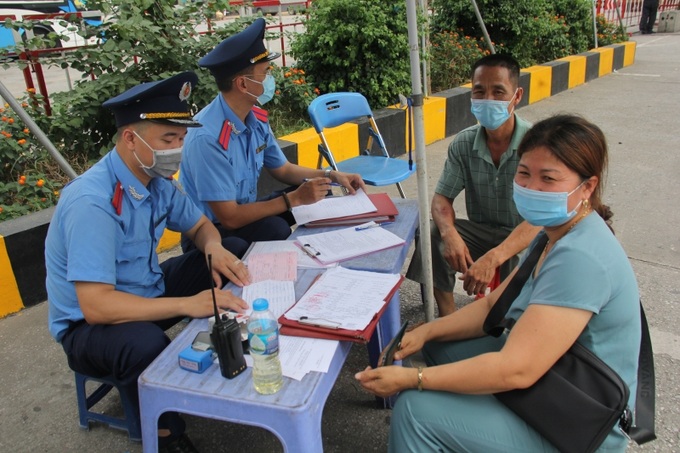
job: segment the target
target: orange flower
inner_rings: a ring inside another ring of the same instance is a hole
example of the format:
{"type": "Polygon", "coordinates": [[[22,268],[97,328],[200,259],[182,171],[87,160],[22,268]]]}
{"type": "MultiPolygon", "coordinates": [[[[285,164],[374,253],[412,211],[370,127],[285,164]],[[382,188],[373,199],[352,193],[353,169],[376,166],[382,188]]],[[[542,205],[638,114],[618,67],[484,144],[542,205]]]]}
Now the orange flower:
{"type": "Polygon", "coordinates": [[[44,180],[42,179],[40,179],[36,182],[36,186],[40,188],[41,186],[42,188],[44,184],[44,180]]]}
{"type": "Polygon", "coordinates": [[[21,179],[18,181],[19,185],[25,185],[25,179],[21,179]]]}
{"type": "Polygon", "coordinates": [[[314,88],[314,92],[318,95],[320,94],[320,89],[317,87],[318,88],[314,88]]]}
{"type": "Polygon", "coordinates": [[[29,134],[30,132],[28,128],[26,128],[22,131],[26,134],[29,134]]]}
{"type": "Polygon", "coordinates": [[[280,95],[281,94],[280,90],[276,90],[275,93],[276,95],[280,95]]]}
{"type": "Polygon", "coordinates": [[[24,181],[26,180],[26,176],[25,175],[21,175],[19,179],[24,181]]]}
{"type": "Polygon", "coordinates": [[[23,103],[20,105],[24,108],[28,107],[28,104],[24,102],[25,103],[23,103]]]}
{"type": "Polygon", "coordinates": [[[305,75],[305,74],[304,70],[299,70],[299,74],[304,75],[305,75]]]}
{"type": "Polygon", "coordinates": [[[0,213],[4,212],[3,211],[3,207],[1,205],[0,207],[0,213]]]}
{"type": "Polygon", "coordinates": [[[9,118],[8,121],[9,124],[13,124],[14,122],[14,118],[9,118]]]}
{"type": "Polygon", "coordinates": [[[24,145],[26,142],[26,140],[24,139],[19,139],[21,140],[17,140],[17,143],[20,145],[24,145]]]}
{"type": "Polygon", "coordinates": [[[8,121],[8,118],[6,116],[2,116],[0,119],[1,121],[6,122],[8,121]]]}
{"type": "Polygon", "coordinates": [[[46,202],[46,198],[41,198],[41,200],[40,198],[41,202],[46,202]]]}
{"type": "Polygon", "coordinates": [[[60,196],[59,195],[59,191],[54,190],[56,191],[53,192],[56,197],[60,196]]]}
{"type": "Polygon", "coordinates": [[[36,93],[36,92],[35,88],[28,88],[27,91],[28,93],[32,93],[32,94],[36,93]]]}

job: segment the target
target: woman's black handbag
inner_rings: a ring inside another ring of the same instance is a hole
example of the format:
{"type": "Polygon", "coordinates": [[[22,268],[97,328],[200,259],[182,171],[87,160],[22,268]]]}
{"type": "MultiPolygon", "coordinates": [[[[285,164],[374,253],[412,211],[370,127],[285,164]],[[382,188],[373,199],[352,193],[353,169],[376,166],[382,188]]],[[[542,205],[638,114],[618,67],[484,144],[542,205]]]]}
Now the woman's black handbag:
{"type": "MultiPolygon", "coordinates": [[[[641,303],[642,338],[639,359],[635,423],[628,407],[629,389],[620,376],[594,354],[577,342],[533,385],[526,389],[519,389],[493,394],[496,398],[518,415],[559,450],[565,453],[587,453],[595,451],[603,442],[617,422],[624,433],[639,444],[654,440],[654,376],[653,357],[648,327],[641,303]]],[[[515,321],[503,318],[534,268],[547,241],[547,236],[543,235],[491,310],[484,323],[484,329],[487,334],[497,337],[506,329],[511,329],[515,321]]]]}

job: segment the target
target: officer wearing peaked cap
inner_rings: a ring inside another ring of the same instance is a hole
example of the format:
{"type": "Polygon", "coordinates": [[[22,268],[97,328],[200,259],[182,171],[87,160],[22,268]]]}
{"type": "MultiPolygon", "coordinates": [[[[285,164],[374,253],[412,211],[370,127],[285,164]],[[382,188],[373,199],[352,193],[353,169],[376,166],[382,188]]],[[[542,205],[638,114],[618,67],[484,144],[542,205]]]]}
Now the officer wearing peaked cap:
{"type": "MultiPolygon", "coordinates": [[[[249,284],[249,273],[238,258],[246,249],[226,250],[232,242],[222,239],[214,226],[173,182],[172,175],[177,171],[187,128],[196,128],[201,125],[190,116],[188,98],[198,78],[193,72],[184,72],[168,79],[141,84],[103,103],[113,112],[118,130],[114,149],[88,170],[64,188],[50,224],[45,244],[49,314],[48,319],[50,333],[62,346],[74,371],[93,377],[111,376],[135,398],[137,394],[137,380],[140,374],[171,341],[163,331],[185,317],[206,317],[212,314],[211,277],[220,289],[223,283],[220,273],[238,285],[249,284]],[[196,251],[160,263],[156,251],[160,239],[166,228],[184,233],[196,243],[196,251]],[[212,254],[213,274],[209,272],[205,259],[212,254]]],[[[184,433],[184,424],[177,413],[166,413],[158,420],[160,451],[196,451],[184,433]]],[[[228,291],[216,290],[217,303],[221,308],[242,311],[248,307],[245,302],[228,291]]]]}
{"type": "MultiPolygon", "coordinates": [[[[264,44],[265,21],[260,17],[241,32],[227,38],[199,61],[199,65],[210,70],[220,92],[211,103],[195,116],[205,127],[189,130],[185,142],[185,152],[181,165],[180,180],[187,193],[209,219],[215,223],[223,237],[241,238],[246,245],[254,241],[279,240],[289,237],[294,220],[290,212],[292,207],[314,203],[327,195],[331,182],[338,182],[351,193],[365,185],[359,175],[301,167],[288,161],[279,146],[267,120],[267,112],[260,107],[273,98],[276,90],[274,77],[270,73],[270,62],[279,57],[278,53],[268,51],[264,44]],[[258,179],[263,168],[278,181],[292,187],[259,199],[257,192],[258,179]]],[[[182,247],[186,252],[194,247],[188,237],[182,237],[182,247]]]]}

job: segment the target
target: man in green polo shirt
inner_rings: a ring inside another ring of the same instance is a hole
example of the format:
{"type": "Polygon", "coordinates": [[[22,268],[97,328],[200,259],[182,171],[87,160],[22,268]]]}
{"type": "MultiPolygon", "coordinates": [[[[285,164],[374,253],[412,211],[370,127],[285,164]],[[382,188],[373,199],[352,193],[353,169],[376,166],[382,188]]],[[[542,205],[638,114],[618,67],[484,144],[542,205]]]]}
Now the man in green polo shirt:
{"type": "MultiPolygon", "coordinates": [[[[513,181],[519,160],[516,151],[521,140],[531,125],[513,113],[522,98],[523,90],[519,85],[520,67],[516,60],[507,55],[492,54],[475,62],[472,71],[471,109],[479,124],[459,132],[449,147],[447,159],[432,200],[431,212],[433,221],[431,225],[434,294],[440,318],[455,311],[453,292],[456,272],[460,273],[459,279],[463,281],[464,290],[469,294],[484,292],[492,279],[496,268],[500,266],[501,279],[505,278],[518,263],[517,254],[525,249],[540,229],[529,224],[520,217],[513,202],[513,181]],[[468,220],[457,218],[453,205],[454,198],[464,189],[468,220]]],[[[407,275],[411,279],[424,284],[420,251],[416,249],[407,275]]]]}

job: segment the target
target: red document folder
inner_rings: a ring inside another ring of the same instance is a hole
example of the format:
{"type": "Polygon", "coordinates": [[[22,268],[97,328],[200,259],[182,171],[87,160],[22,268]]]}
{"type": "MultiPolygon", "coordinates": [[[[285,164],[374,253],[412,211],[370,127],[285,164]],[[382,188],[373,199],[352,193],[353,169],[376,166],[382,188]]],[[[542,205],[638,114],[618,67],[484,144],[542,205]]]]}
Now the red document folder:
{"type": "Polygon", "coordinates": [[[378,193],[376,194],[367,194],[372,203],[376,206],[377,211],[356,215],[332,218],[314,221],[303,225],[309,227],[347,226],[357,225],[371,221],[378,223],[394,221],[397,214],[398,216],[398,210],[387,193],[378,193]]]}
{"type": "Polygon", "coordinates": [[[375,330],[379,320],[396,292],[399,288],[405,277],[401,277],[385,298],[386,302],[364,330],[350,330],[319,327],[301,323],[297,321],[286,318],[284,313],[278,320],[280,325],[280,333],[284,335],[297,336],[355,342],[364,344],[369,341],[375,330]]]}

